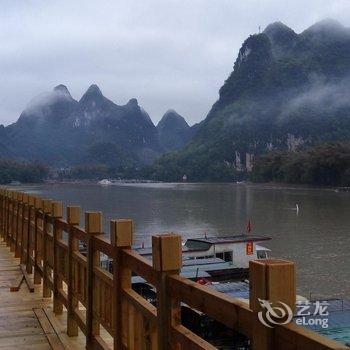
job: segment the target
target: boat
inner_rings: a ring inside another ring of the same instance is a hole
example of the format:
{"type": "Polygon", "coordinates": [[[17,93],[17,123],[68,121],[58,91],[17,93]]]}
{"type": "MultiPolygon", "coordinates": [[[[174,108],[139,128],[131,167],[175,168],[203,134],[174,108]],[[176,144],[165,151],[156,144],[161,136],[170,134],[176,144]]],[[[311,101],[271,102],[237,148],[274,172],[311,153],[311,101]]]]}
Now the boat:
{"type": "Polygon", "coordinates": [[[111,181],[107,179],[102,179],[104,180],[100,180],[97,184],[102,185],[110,185],[113,183],[111,181]]]}
{"type": "MultiPolygon", "coordinates": [[[[191,238],[186,240],[182,247],[183,265],[181,271],[181,275],[190,279],[195,280],[201,278],[210,281],[240,280],[248,277],[249,265],[249,260],[264,259],[268,258],[269,249],[261,245],[261,243],[272,239],[270,237],[250,234],[240,234],[240,235],[216,237],[211,237],[191,238]]],[[[139,254],[150,260],[152,259],[152,247],[141,247],[135,249],[139,254]]]]}
{"type": "MultiPolygon", "coordinates": [[[[267,259],[270,249],[261,245],[261,243],[270,240],[270,237],[252,234],[240,234],[240,235],[217,237],[191,238],[186,240],[182,247],[183,265],[180,274],[184,277],[196,281],[202,280],[202,282],[209,283],[227,281],[241,281],[249,278],[249,261],[259,259],[267,259]]],[[[147,259],[152,261],[152,247],[144,247],[143,243],[142,246],[134,248],[138,253],[147,259]]],[[[101,262],[102,267],[112,272],[112,260],[106,257],[101,262]]],[[[148,283],[142,278],[136,275],[133,279],[133,284],[143,285],[148,283]]],[[[85,249],[81,248],[82,252],[85,249]]]]}
{"type": "MultiPolygon", "coordinates": [[[[249,266],[249,261],[259,259],[268,258],[269,249],[257,243],[265,242],[272,239],[270,237],[252,234],[240,234],[240,235],[212,237],[188,238],[182,247],[183,261],[191,259],[203,259],[218,258],[225,262],[232,263],[235,267],[248,268],[249,266]]],[[[142,247],[135,249],[139,254],[149,258],[152,254],[152,247],[146,248],[142,247]]]]}

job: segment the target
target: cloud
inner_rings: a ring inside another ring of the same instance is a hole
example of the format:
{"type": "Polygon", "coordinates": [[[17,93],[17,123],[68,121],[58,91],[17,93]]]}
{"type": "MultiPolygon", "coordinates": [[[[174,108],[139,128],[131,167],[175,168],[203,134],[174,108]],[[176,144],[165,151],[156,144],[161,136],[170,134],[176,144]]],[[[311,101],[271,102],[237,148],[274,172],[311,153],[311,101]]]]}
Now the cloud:
{"type": "Polygon", "coordinates": [[[291,100],[286,108],[285,113],[286,114],[299,109],[305,106],[319,110],[335,110],[350,105],[350,77],[348,76],[336,82],[325,81],[322,77],[314,77],[312,80],[311,85],[307,87],[305,91],[299,94],[291,100]]]}
{"type": "Polygon", "coordinates": [[[25,108],[26,115],[44,116],[45,111],[43,108],[44,106],[49,108],[54,104],[59,101],[70,99],[70,95],[65,92],[64,91],[55,89],[51,92],[45,92],[38,95],[32,99],[30,101],[25,108]]]}
{"type": "Polygon", "coordinates": [[[346,0],[312,0],[306,3],[300,0],[293,1],[267,0],[263,2],[256,0],[239,1],[223,0],[169,0],[165,1],[157,0],[93,0],[58,1],[48,0],[0,0],[2,10],[0,14],[0,72],[2,80],[0,95],[0,122],[7,124],[16,120],[31,98],[62,83],[68,86],[74,98],[78,100],[90,84],[97,83],[105,95],[120,105],[135,96],[156,123],[167,109],[172,108],[184,116],[192,124],[203,119],[218,96],[218,90],[231,71],[240,46],[247,36],[258,31],[259,24],[263,28],[270,22],[280,20],[299,32],[323,17],[334,17],[346,25],[350,25],[350,3],[346,0]]]}

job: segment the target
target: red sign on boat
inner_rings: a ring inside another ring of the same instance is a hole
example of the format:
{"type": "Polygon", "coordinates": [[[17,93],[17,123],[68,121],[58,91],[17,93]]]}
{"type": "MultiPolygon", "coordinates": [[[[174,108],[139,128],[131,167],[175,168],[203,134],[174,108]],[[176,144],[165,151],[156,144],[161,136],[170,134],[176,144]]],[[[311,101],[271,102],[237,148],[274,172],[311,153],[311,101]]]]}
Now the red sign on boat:
{"type": "Polygon", "coordinates": [[[246,243],[246,255],[253,255],[253,250],[254,250],[253,246],[253,242],[251,241],[250,241],[246,243]]]}

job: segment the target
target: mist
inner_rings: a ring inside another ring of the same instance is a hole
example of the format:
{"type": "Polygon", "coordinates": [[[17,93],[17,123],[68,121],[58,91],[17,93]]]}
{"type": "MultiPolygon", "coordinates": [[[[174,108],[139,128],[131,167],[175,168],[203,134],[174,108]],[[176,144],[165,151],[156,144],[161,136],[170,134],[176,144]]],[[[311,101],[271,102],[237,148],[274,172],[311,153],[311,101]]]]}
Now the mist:
{"type": "Polygon", "coordinates": [[[306,106],[315,109],[324,111],[325,110],[336,110],[350,105],[350,77],[348,76],[336,82],[327,82],[322,78],[313,79],[312,83],[304,89],[306,90],[290,100],[286,107],[286,114],[290,113],[306,106]]]}
{"type": "Polygon", "coordinates": [[[218,97],[218,91],[231,71],[241,43],[251,34],[256,33],[270,23],[279,20],[299,32],[324,17],[336,18],[346,26],[350,26],[350,3],[345,0],[312,0],[307,3],[297,0],[293,2],[272,0],[262,3],[256,0],[248,0],[243,2],[199,0],[170,0],[165,2],[153,0],[137,1],[62,1],[58,2],[38,0],[27,2],[3,0],[0,18],[0,71],[2,79],[0,98],[0,123],[8,124],[15,121],[31,99],[44,91],[51,91],[53,87],[61,83],[68,86],[73,96],[81,96],[90,84],[96,83],[108,98],[121,106],[134,96],[156,124],[168,108],[174,109],[192,124],[203,120],[218,97]]]}

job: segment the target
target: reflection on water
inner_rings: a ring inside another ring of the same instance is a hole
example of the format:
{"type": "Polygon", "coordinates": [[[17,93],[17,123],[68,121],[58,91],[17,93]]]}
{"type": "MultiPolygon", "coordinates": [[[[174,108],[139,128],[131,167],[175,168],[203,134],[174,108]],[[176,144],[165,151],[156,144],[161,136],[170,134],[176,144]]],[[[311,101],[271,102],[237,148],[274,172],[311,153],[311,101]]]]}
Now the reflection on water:
{"type": "Polygon", "coordinates": [[[326,296],[345,295],[350,296],[350,194],[324,190],[256,185],[214,184],[129,184],[106,186],[79,184],[25,186],[23,189],[39,194],[44,197],[62,200],[67,204],[82,206],[83,210],[103,210],[106,231],[110,218],[133,218],[135,225],[135,244],[150,244],[151,234],[169,231],[181,233],[183,238],[208,235],[227,235],[241,233],[245,228],[248,219],[251,219],[254,233],[269,235],[274,239],[266,244],[272,251],[273,256],[296,261],[298,270],[298,292],[306,296],[311,292],[314,296],[321,295],[326,296]],[[295,209],[297,203],[300,209],[298,215],[295,209]]]}

